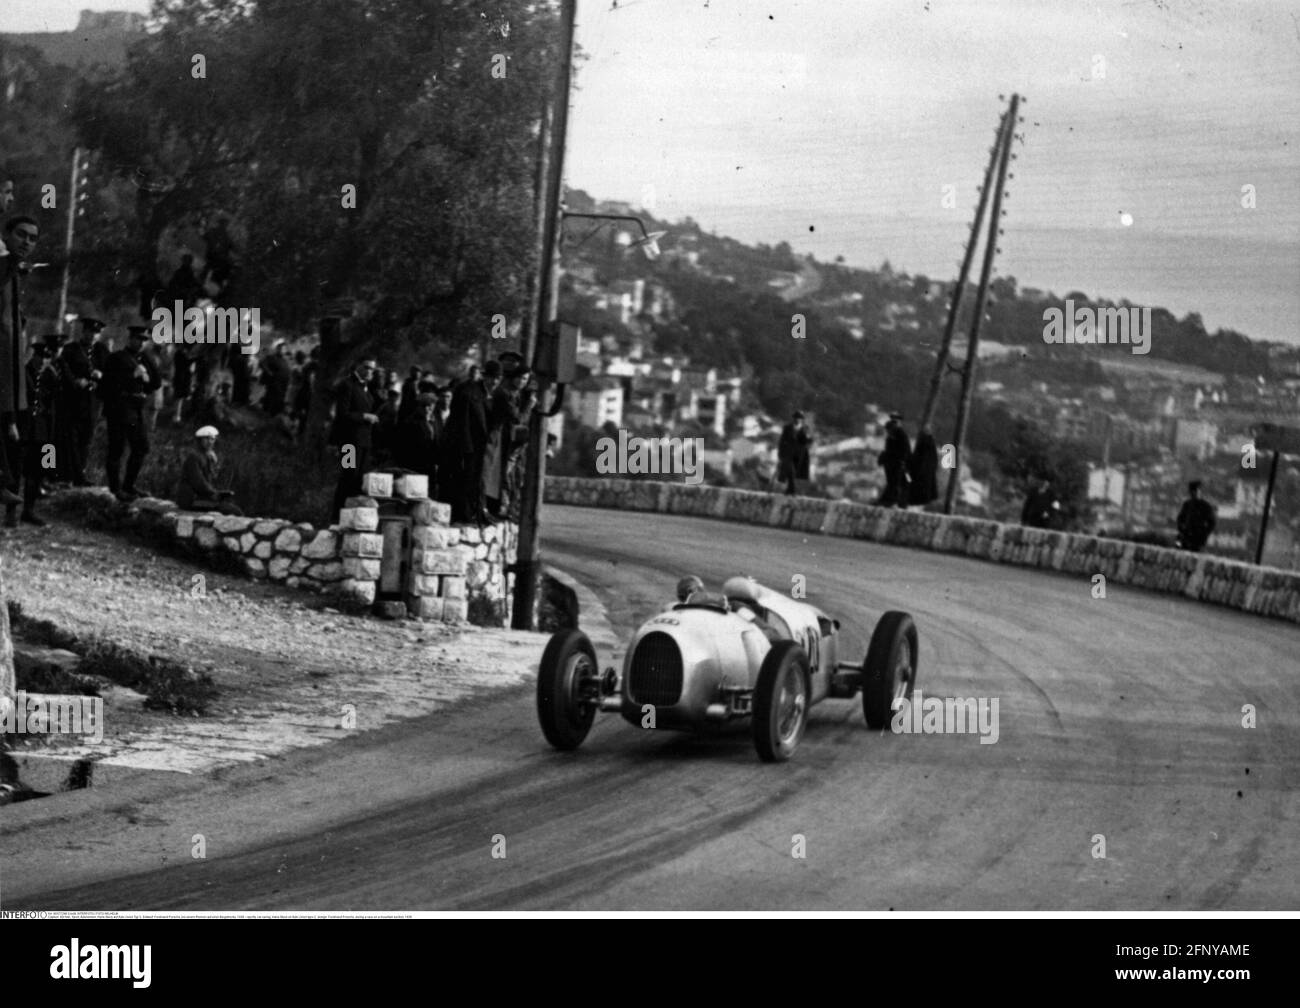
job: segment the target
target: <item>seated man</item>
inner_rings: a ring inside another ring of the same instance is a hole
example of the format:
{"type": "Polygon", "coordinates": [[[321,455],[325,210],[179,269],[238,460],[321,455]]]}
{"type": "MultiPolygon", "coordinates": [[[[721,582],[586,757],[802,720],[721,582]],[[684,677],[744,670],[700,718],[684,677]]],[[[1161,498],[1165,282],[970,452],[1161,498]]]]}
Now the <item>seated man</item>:
{"type": "Polygon", "coordinates": [[[197,447],[189,452],[185,460],[175,493],[176,504],[184,510],[207,511],[219,511],[224,514],[243,515],[243,511],[228,498],[233,498],[233,491],[217,489],[214,484],[219,464],[213,447],[218,434],[217,428],[205,425],[195,432],[197,447]]]}

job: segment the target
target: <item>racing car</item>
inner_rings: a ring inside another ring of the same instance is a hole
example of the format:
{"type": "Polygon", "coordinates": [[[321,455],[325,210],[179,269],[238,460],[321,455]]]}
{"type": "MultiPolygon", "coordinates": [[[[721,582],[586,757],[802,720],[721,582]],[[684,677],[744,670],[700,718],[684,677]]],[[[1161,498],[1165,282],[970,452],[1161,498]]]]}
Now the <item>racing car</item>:
{"type": "Polygon", "coordinates": [[[697,590],[684,601],[646,620],[630,639],[621,675],[611,666],[601,672],[591,640],[579,630],[562,630],[552,634],[541,659],[537,684],[537,710],[544,737],[555,749],[576,750],[587,736],[598,711],[615,712],[639,727],[685,731],[710,731],[750,717],[754,744],[760,758],[768,763],[789,760],[802,740],[810,707],[826,698],[851,699],[860,691],[866,726],[882,730],[892,718],[895,699],[911,697],[917,677],[918,636],[912,617],[903,611],[889,611],[879,617],[862,665],[837,661],[839,623],[814,606],[768,589],[751,578],[740,576],[725,581],[720,594],[697,590]]]}

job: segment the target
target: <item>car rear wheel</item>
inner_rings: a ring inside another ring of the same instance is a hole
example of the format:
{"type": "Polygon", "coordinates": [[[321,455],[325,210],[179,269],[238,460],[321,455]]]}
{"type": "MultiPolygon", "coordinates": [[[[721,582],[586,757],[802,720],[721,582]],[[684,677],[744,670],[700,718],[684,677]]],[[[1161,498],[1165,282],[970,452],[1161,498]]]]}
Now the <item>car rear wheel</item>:
{"type": "Polygon", "coordinates": [[[911,615],[900,611],[889,611],[882,616],[876,625],[863,666],[862,700],[864,717],[869,728],[882,730],[891,722],[895,700],[910,699],[916,682],[918,651],[918,635],[911,615]]]}
{"type": "Polygon", "coordinates": [[[540,664],[537,685],[537,706],[539,721],[545,737],[552,746],[561,750],[577,749],[587,736],[595,717],[597,706],[584,689],[584,680],[589,682],[598,675],[597,659],[594,649],[586,635],[576,630],[565,630],[553,634],[545,650],[540,664]]]}
{"type": "Polygon", "coordinates": [[[752,727],[755,746],[761,759],[766,762],[786,761],[792,756],[803,735],[808,715],[808,658],[800,645],[790,641],[780,641],[770,649],[761,666],[754,693],[752,727]]]}

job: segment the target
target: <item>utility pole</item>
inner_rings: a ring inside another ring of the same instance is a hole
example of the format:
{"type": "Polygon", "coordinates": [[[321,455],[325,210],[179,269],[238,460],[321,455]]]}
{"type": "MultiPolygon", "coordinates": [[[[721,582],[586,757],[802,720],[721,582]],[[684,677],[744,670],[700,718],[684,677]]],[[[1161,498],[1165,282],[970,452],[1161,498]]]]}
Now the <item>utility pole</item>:
{"type": "MultiPolygon", "coordinates": [[[[546,129],[544,116],[542,138],[547,152],[546,195],[541,222],[543,226],[538,275],[536,322],[530,342],[534,358],[525,358],[531,365],[541,342],[557,339],[558,293],[560,270],[561,211],[568,112],[570,98],[577,0],[562,0],[561,61],[553,99],[550,130],[546,129]]],[[[512,628],[532,630],[540,569],[539,528],[545,473],[547,438],[546,415],[541,408],[550,384],[549,376],[537,372],[537,407],[530,413],[524,484],[521,502],[513,601],[512,628]]]]}
{"type": "Polygon", "coordinates": [[[70,282],[70,271],[74,237],[75,223],[79,201],[79,186],[81,162],[81,147],[74,147],[69,191],[70,193],[65,241],[65,260],[61,284],[57,323],[59,334],[65,334],[65,320],[70,282]]]}
{"type": "Polygon", "coordinates": [[[1004,112],[989,159],[980,193],[978,204],[955,288],[951,298],[943,337],[937,356],[919,429],[923,429],[932,422],[933,416],[947,364],[960,306],[978,239],[996,167],[1007,129],[1012,127],[1012,119],[1004,112]]]}
{"type": "Polygon", "coordinates": [[[1260,524],[1254,561],[1255,565],[1262,565],[1266,535],[1277,474],[1280,452],[1279,448],[1275,447],[1270,467],[1265,499],[1260,524]]]}
{"type": "Polygon", "coordinates": [[[944,513],[951,514],[956,490],[960,480],[961,463],[964,455],[964,439],[970,408],[975,367],[977,361],[979,336],[993,263],[996,253],[1002,202],[1020,96],[1013,93],[1003,129],[997,180],[993,201],[984,258],[963,372],[958,413],[954,438],[956,453],[945,494],[944,513]]]}

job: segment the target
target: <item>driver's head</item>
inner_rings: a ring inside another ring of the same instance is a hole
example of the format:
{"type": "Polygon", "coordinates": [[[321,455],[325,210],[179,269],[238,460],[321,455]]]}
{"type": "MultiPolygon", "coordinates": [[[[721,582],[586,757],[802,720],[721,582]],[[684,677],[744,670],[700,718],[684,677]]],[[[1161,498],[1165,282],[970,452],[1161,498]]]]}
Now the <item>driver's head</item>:
{"type": "Polygon", "coordinates": [[[685,602],[692,593],[703,590],[705,586],[702,580],[698,576],[690,575],[683,578],[678,582],[676,592],[679,602],[685,602]]]}

